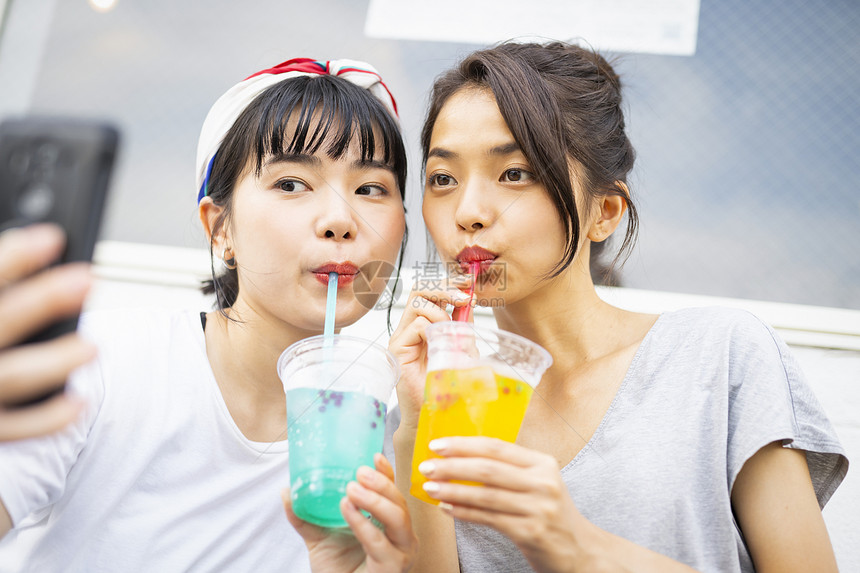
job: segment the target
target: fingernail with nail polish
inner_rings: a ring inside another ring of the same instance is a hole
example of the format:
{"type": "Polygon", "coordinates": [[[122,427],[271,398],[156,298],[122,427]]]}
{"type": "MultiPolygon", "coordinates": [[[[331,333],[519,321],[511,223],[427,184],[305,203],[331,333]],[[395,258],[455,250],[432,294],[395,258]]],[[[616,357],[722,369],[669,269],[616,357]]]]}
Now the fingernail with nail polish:
{"type": "Polygon", "coordinates": [[[419,464],[418,468],[419,472],[428,477],[430,477],[434,471],[436,466],[433,462],[428,460],[423,462],[419,464]]]}
{"type": "Polygon", "coordinates": [[[431,495],[438,492],[440,489],[440,485],[435,482],[429,481],[424,483],[422,487],[423,487],[424,491],[431,495]]]}
{"type": "Polygon", "coordinates": [[[444,439],[435,439],[429,442],[428,446],[430,450],[436,453],[442,453],[448,446],[448,441],[444,439]]]}
{"type": "Polygon", "coordinates": [[[470,295],[461,291],[455,291],[450,294],[453,301],[466,301],[470,299],[470,295]]]}

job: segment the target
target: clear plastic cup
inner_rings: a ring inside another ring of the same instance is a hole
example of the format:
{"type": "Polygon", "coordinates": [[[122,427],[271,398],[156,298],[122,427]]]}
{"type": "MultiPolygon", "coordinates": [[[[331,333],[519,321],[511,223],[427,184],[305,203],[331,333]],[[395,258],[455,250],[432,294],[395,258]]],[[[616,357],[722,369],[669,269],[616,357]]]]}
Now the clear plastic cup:
{"type": "Polygon", "coordinates": [[[293,344],[283,352],[278,361],[278,372],[286,392],[291,495],[293,511],[301,519],[320,526],[334,528],[347,526],[338,506],[344,496],[347,483],[355,479],[356,471],[361,465],[374,466],[373,455],[382,451],[387,407],[399,373],[397,362],[385,348],[363,339],[340,335],[311,337],[293,344]]]}
{"type": "Polygon", "coordinates": [[[439,502],[427,495],[422,486],[427,481],[417,468],[421,462],[438,456],[428,448],[429,441],[448,436],[488,436],[514,442],[517,436],[534,389],[552,362],[550,354],[539,345],[521,336],[503,331],[476,327],[471,323],[451,321],[431,324],[426,330],[428,345],[428,371],[413,456],[410,493],[418,499],[434,504],[439,502]]]}

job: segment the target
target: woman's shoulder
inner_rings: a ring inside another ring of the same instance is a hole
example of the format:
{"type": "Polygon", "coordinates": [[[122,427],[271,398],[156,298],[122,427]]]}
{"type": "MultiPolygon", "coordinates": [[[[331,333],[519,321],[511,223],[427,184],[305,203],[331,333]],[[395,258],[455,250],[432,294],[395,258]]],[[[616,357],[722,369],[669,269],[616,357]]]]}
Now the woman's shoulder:
{"type": "Polygon", "coordinates": [[[702,374],[719,371],[730,375],[760,367],[771,371],[784,370],[791,362],[791,352],[776,332],[757,316],[745,310],[725,307],[700,307],[675,310],[662,313],[642,344],[639,363],[647,372],[649,368],[670,369],[691,368],[702,374]]]}
{"type": "Polygon", "coordinates": [[[179,309],[147,308],[114,309],[89,311],[81,315],[78,327],[79,334],[96,345],[98,349],[99,360],[103,362],[116,360],[127,361],[147,360],[146,356],[157,356],[166,355],[167,349],[180,347],[188,349],[205,345],[199,311],[179,309]]]}
{"type": "MultiPolygon", "coordinates": [[[[199,311],[156,308],[130,308],[126,309],[102,309],[82,313],[78,327],[79,334],[97,346],[97,354],[95,359],[75,372],[72,377],[73,387],[83,389],[89,386],[106,388],[111,387],[118,381],[126,381],[132,375],[145,377],[175,360],[178,356],[187,361],[189,356],[199,355],[205,357],[205,344],[199,311]]],[[[160,381],[159,377],[149,378],[160,381]]]]}
{"type": "Polygon", "coordinates": [[[742,327],[750,327],[757,328],[764,324],[756,315],[744,309],[720,306],[706,306],[704,307],[689,307],[663,312],[660,316],[660,320],[670,322],[676,325],[684,325],[688,327],[696,327],[710,329],[728,329],[742,327]]]}
{"type": "Polygon", "coordinates": [[[78,331],[84,336],[98,341],[103,338],[114,339],[121,336],[128,335],[139,336],[147,332],[168,331],[186,327],[190,324],[195,324],[200,327],[200,311],[181,309],[172,309],[153,307],[135,307],[133,308],[107,309],[90,310],[83,313],[79,319],[78,331]]]}
{"type": "Polygon", "coordinates": [[[778,337],[771,326],[749,311],[737,308],[712,306],[708,307],[694,307],[664,312],[657,321],[656,329],[663,338],[683,340],[700,343],[715,343],[720,345],[741,343],[746,344],[760,344],[772,346],[778,337]]]}

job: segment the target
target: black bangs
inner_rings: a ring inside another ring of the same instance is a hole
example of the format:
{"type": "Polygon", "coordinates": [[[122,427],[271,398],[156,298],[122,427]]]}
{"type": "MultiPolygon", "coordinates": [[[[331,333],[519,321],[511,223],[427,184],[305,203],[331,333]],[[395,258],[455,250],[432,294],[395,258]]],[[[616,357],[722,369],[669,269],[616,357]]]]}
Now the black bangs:
{"type": "Polygon", "coordinates": [[[314,154],[321,150],[332,159],[339,160],[346,152],[357,135],[361,161],[380,161],[394,169],[402,197],[405,193],[406,175],[406,153],[396,122],[386,107],[368,91],[341,78],[328,75],[294,77],[266,89],[247,107],[245,116],[256,118],[256,129],[249,129],[248,136],[256,138],[250,147],[255,157],[258,174],[266,157],[285,155],[314,154]]]}

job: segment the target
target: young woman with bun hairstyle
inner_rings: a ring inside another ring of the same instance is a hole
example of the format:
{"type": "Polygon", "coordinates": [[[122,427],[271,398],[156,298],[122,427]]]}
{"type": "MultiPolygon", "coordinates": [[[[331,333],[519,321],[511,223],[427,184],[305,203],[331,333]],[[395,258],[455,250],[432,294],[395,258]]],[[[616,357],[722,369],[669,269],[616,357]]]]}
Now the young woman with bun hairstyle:
{"type": "Polygon", "coordinates": [[[414,290],[389,347],[403,365],[398,391],[401,422],[394,436],[398,483],[407,499],[420,546],[416,571],[722,571],[836,571],[835,559],[820,510],[844,478],[848,465],[843,448],[787,346],[768,325],[747,312],[725,308],[692,308],[653,315],[629,312],[599,298],[590,269],[592,246],[603,244],[625,224],[617,261],[623,259],[634,243],[638,223],[634,190],[626,183],[635,155],[626,133],[619,76],[605,59],[589,49],[562,43],[536,44],[507,43],[473,53],[436,80],[422,137],[425,181],[423,217],[442,260],[466,271],[477,255],[483,262],[475,283],[477,301],[492,301],[497,326],[535,341],[551,353],[555,361],[535,390],[516,444],[480,437],[445,437],[430,444],[439,457],[421,464],[427,494],[441,502],[437,508],[408,495],[410,466],[426,372],[425,326],[449,319],[450,304],[463,305],[460,292],[414,290]],[[487,264],[505,267],[505,284],[481,278],[487,264]]]}

